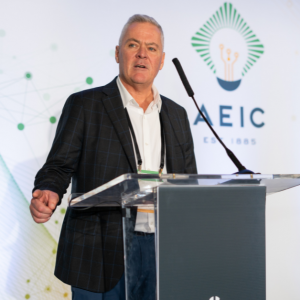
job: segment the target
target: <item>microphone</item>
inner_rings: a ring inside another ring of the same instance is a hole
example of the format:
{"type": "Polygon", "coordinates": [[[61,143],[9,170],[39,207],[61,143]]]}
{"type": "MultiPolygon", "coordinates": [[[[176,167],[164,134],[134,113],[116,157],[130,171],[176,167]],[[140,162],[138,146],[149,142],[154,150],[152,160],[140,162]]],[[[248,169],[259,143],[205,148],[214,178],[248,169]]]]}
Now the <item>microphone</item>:
{"type": "Polygon", "coordinates": [[[228,156],[238,169],[240,171],[237,173],[246,174],[253,174],[253,172],[249,170],[246,169],[240,162],[231,150],[226,147],[226,146],[214,130],[204,115],[201,111],[194,97],[194,93],[183,70],[181,65],[178,59],[174,58],[172,61],[174,64],[177,70],[183,84],[187,92],[188,96],[192,98],[201,116],[204,120],[216,138],[221,144],[224,148],[228,156]]]}

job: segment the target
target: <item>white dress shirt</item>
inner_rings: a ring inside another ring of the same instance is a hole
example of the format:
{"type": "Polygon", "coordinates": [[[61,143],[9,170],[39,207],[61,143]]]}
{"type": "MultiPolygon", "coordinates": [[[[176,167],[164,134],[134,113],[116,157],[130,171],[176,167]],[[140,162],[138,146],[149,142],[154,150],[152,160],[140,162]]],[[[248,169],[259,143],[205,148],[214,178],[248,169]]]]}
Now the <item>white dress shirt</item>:
{"type": "MultiPolygon", "coordinates": [[[[123,85],[119,77],[117,77],[117,83],[125,109],[126,107],[131,121],[136,138],[142,161],[142,170],[153,171],[159,171],[159,167],[161,162],[161,129],[159,115],[162,105],[162,101],[158,92],[155,86],[152,86],[153,100],[149,105],[145,112],[138,104],[123,85]]],[[[154,232],[155,227],[154,224],[154,213],[141,212],[144,211],[153,211],[153,205],[149,206],[143,206],[138,207],[137,219],[136,220],[135,231],[148,232],[154,232]]],[[[166,159],[163,171],[163,173],[166,173],[166,159]]],[[[137,159],[134,146],[133,146],[136,162],[137,165],[137,159]]]]}

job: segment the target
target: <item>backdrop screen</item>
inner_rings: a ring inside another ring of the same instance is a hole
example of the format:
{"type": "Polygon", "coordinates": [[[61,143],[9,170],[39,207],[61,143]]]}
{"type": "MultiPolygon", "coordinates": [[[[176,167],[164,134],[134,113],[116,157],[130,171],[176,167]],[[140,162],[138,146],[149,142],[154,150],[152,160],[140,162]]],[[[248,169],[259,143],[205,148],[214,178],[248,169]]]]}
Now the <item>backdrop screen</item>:
{"type": "MultiPolygon", "coordinates": [[[[0,238],[0,299],[71,299],[70,289],[53,276],[56,255],[57,243],[67,204],[66,197],[49,222],[42,225],[35,224],[28,210],[35,175],[44,163],[51,146],[62,108],[68,96],[75,92],[107,84],[118,74],[118,67],[114,55],[122,27],[130,16],[137,13],[151,15],[162,25],[165,36],[165,64],[154,83],[161,94],[175,101],[187,110],[193,137],[199,174],[232,173],[237,170],[205,124],[188,97],[171,60],[175,57],[179,58],[194,91],[196,99],[206,117],[225,143],[248,169],[262,173],[299,173],[300,85],[300,2],[295,0],[209,1],[165,1],[153,0],[144,4],[133,0],[88,1],[28,0],[23,1],[11,0],[5,2],[0,12],[0,238]]],[[[300,299],[300,236],[299,232],[300,220],[299,188],[273,195],[267,199],[266,221],[267,244],[267,298],[271,300],[300,299]]]]}

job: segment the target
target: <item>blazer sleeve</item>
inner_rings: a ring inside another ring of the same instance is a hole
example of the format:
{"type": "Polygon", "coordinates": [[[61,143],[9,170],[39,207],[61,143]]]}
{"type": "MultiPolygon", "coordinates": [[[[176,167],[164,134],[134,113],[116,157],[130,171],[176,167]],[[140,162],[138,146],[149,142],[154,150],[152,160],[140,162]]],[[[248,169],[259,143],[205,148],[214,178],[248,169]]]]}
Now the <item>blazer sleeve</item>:
{"type": "Polygon", "coordinates": [[[182,110],[184,110],[185,130],[185,139],[186,137],[184,149],[185,161],[185,168],[184,172],[187,174],[197,174],[197,169],[195,155],[194,150],[194,146],[190,125],[187,114],[185,109],[182,110]]]}
{"type": "Polygon", "coordinates": [[[76,171],[82,148],[84,131],[84,111],[79,94],[74,94],[68,98],[64,106],[58,125],[53,143],[45,164],[38,172],[35,178],[34,187],[33,191],[37,189],[55,191],[59,196],[59,204],[69,185],[72,176],[76,171]]]}

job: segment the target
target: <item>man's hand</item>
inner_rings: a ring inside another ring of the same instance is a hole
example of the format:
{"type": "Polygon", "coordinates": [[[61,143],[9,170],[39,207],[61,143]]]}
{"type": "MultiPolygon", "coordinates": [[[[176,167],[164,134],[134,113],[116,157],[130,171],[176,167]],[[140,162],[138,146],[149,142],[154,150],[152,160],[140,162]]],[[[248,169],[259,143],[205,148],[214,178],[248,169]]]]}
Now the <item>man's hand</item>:
{"type": "Polygon", "coordinates": [[[36,223],[43,223],[47,222],[50,218],[59,201],[59,197],[57,193],[47,190],[35,190],[33,194],[32,195],[33,197],[31,201],[30,207],[30,211],[33,218],[36,223]]]}

